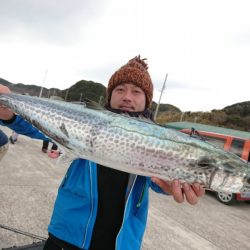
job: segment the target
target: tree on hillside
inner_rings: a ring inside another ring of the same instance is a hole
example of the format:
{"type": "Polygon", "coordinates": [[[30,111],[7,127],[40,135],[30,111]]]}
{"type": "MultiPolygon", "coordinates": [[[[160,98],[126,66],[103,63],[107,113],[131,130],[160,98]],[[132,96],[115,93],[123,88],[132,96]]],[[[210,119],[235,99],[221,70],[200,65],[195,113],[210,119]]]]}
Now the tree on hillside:
{"type": "Polygon", "coordinates": [[[87,98],[93,101],[98,102],[99,102],[100,98],[105,96],[106,90],[105,86],[101,85],[103,84],[92,82],[94,81],[89,81],[81,80],[72,86],[67,90],[62,91],[62,94],[65,98],[67,92],[67,101],[80,101],[84,99],[85,98],[87,98]]]}

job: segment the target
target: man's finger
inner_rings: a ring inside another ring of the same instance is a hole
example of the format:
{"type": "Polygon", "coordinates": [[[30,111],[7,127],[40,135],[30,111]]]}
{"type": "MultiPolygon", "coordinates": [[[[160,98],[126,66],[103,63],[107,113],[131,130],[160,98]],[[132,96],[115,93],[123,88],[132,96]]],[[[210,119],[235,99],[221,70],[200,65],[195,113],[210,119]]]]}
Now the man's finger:
{"type": "Polygon", "coordinates": [[[161,178],[153,177],[150,179],[161,188],[165,193],[172,194],[172,192],[170,182],[165,181],[160,179],[161,178]]]}
{"type": "Polygon", "coordinates": [[[195,192],[191,186],[187,183],[184,183],[183,185],[183,189],[187,202],[191,204],[191,205],[195,205],[198,201],[198,198],[195,192]]]}
{"type": "Polygon", "coordinates": [[[181,203],[184,201],[184,196],[182,190],[181,185],[179,181],[180,180],[174,180],[172,184],[172,193],[173,197],[176,202],[181,203]]]}
{"type": "Polygon", "coordinates": [[[204,195],[205,193],[205,189],[198,183],[194,183],[192,186],[193,189],[197,196],[200,197],[204,195]]]}

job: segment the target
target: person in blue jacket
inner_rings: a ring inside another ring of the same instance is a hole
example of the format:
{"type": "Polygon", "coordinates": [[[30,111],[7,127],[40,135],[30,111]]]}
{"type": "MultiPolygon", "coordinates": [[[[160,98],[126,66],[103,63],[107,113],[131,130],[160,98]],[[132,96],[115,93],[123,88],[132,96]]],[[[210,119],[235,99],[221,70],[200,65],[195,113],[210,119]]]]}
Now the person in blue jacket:
{"type": "MultiPolygon", "coordinates": [[[[172,195],[176,202],[181,203],[186,199],[190,204],[196,204],[199,197],[204,194],[204,190],[198,183],[191,185],[184,183],[182,186],[178,180],[169,182],[153,177],[137,176],[103,166],[85,159],[77,159],[70,165],[64,178],[59,188],[50,223],[48,228],[49,236],[44,246],[44,250],[59,250],[64,249],[69,250],[73,249],[110,250],[114,249],[121,250],[137,250],[141,248],[142,241],[146,225],[148,210],[149,194],[149,187],[159,193],[172,195]]],[[[153,91],[153,85],[148,70],[146,62],[138,56],[132,59],[113,74],[109,81],[107,89],[107,101],[106,108],[112,112],[121,113],[125,112],[132,116],[139,117],[143,117],[151,121],[152,117],[149,108],[152,101],[153,91]]],[[[19,116],[14,114],[9,110],[2,108],[0,111],[0,116],[3,124],[16,131],[17,133],[44,140],[46,137],[31,125],[19,116]]],[[[9,92],[8,88],[1,86],[0,92],[9,92]]]]}

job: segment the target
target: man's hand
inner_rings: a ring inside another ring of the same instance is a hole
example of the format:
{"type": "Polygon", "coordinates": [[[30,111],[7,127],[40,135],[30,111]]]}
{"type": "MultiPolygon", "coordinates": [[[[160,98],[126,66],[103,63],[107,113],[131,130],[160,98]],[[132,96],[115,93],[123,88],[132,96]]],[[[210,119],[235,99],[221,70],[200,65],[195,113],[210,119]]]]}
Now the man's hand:
{"type": "MultiPolygon", "coordinates": [[[[0,119],[5,120],[10,120],[14,115],[14,114],[11,110],[4,106],[0,104],[0,119]]],[[[0,84],[0,93],[9,93],[11,92],[8,87],[5,86],[0,84]]]]}
{"type": "Polygon", "coordinates": [[[156,177],[152,177],[151,180],[156,184],[165,192],[173,196],[174,200],[179,203],[181,203],[186,199],[189,204],[194,205],[198,202],[198,198],[204,195],[205,194],[205,190],[200,184],[196,183],[191,185],[187,183],[185,183],[181,184],[179,180],[169,181],[165,181],[161,179],[156,177]]]}

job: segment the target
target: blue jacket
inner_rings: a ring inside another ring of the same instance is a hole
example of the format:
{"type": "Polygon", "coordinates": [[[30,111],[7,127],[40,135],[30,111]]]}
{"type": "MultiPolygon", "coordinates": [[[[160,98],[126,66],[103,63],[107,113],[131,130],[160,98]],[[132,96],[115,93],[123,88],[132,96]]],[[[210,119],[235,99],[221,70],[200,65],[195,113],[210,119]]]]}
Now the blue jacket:
{"type": "MultiPolygon", "coordinates": [[[[98,202],[97,181],[97,168],[96,163],[83,159],[77,159],[72,162],[59,188],[57,197],[55,202],[54,209],[48,231],[58,238],[84,249],[88,249],[90,245],[93,230],[97,213],[98,202]]],[[[116,250],[140,249],[146,225],[148,209],[148,191],[150,186],[155,192],[163,193],[159,187],[150,181],[150,178],[141,176],[130,175],[129,181],[126,193],[126,199],[125,208],[122,225],[116,239],[116,250]]],[[[6,125],[18,133],[26,135],[32,138],[44,140],[48,140],[48,138],[19,116],[17,116],[14,122],[6,125]]]]}

